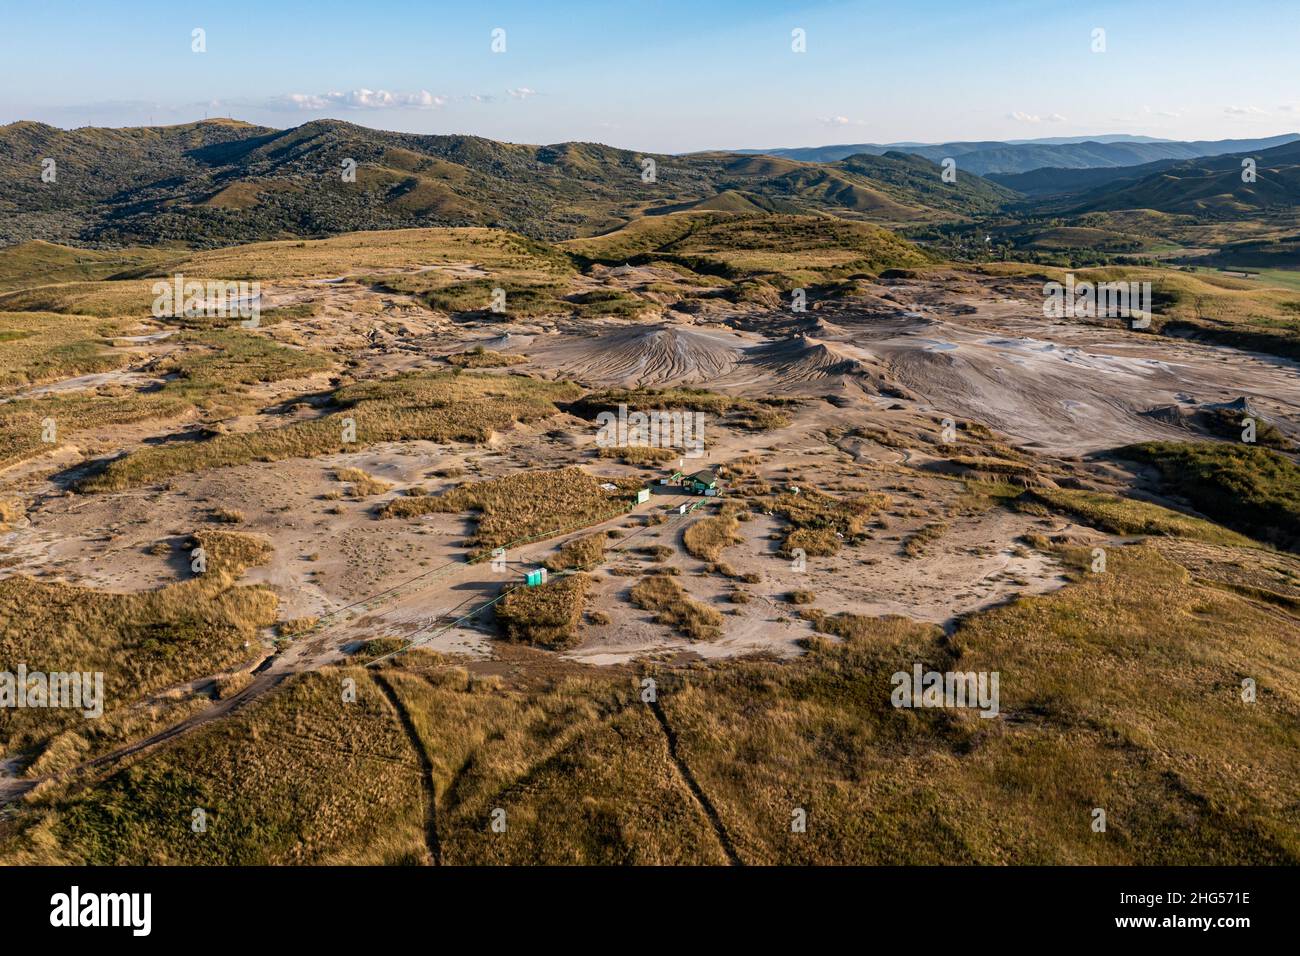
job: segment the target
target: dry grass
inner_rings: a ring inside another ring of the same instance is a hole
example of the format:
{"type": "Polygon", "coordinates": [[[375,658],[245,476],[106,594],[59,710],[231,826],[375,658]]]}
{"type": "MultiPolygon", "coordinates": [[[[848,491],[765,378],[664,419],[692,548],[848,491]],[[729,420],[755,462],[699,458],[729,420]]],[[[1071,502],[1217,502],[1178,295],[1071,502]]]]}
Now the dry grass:
{"type": "MultiPolygon", "coordinates": [[[[72,392],[3,403],[0,408],[0,467],[36,456],[84,433],[112,425],[176,418],[199,411],[218,417],[231,416],[249,411],[254,402],[253,385],[302,377],[330,368],[332,361],[321,354],[286,347],[252,332],[217,329],[183,333],[173,339],[183,350],[158,362],[152,372],[172,376],[161,388],[151,391],[126,391],[118,386],[98,393],[72,392]],[[43,421],[53,420],[57,431],[55,444],[43,442],[43,421]]],[[[51,377],[94,369],[98,360],[65,358],[62,365],[47,368],[51,377]]],[[[115,367],[125,360],[126,353],[115,353],[107,367],[115,367]]]]}
{"type": "Polygon", "coordinates": [[[665,736],[650,708],[635,699],[627,678],[593,670],[519,687],[486,687],[451,668],[386,674],[405,707],[432,763],[443,863],[454,865],[502,865],[721,864],[727,862],[704,814],[672,761],[665,736]],[[489,824],[494,808],[506,811],[508,825],[504,833],[492,833],[489,824]]]}
{"type": "Polygon", "coordinates": [[[0,580],[0,658],[11,667],[24,662],[29,670],[104,673],[104,717],[87,721],[77,709],[5,709],[0,712],[0,753],[9,756],[27,754],[33,774],[54,770],[94,755],[150,726],[154,715],[131,705],[162,688],[226,668],[250,657],[260,630],[275,621],[277,600],[269,588],[234,586],[244,568],[266,562],[271,552],[265,541],[235,532],[205,530],[195,533],[193,545],[204,547],[207,572],[148,593],[114,594],[66,584],[39,582],[20,575],[0,580]]]}
{"type": "Polygon", "coordinates": [[[723,550],[744,540],[739,530],[738,513],[745,510],[744,506],[729,502],[723,505],[718,514],[697,520],[686,529],[683,535],[683,542],[687,550],[692,556],[711,563],[720,561],[723,550]]]}
{"type": "Polygon", "coordinates": [[[671,448],[664,448],[645,446],[634,446],[630,445],[622,447],[602,447],[597,452],[597,456],[602,459],[614,459],[629,465],[638,465],[661,462],[674,459],[680,457],[680,452],[671,448]]]}
{"type": "Polygon", "coordinates": [[[528,362],[526,357],[521,355],[495,352],[479,346],[464,352],[456,353],[447,356],[448,363],[457,367],[473,369],[506,367],[528,362]]]}
{"type": "Polygon", "coordinates": [[[206,552],[208,572],[216,572],[236,577],[245,569],[267,563],[273,555],[273,550],[268,540],[260,536],[238,532],[203,529],[195,532],[190,546],[199,545],[206,552]]]}
{"type": "Polygon", "coordinates": [[[217,699],[224,700],[238,693],[252,683],[252,675],[246,671],[239,671],[232,674],[223,676],[217,679],[215,683],[214,692],[217,699]]]}
{"type": "Polygon", "coordinates": [[[704,641],[716,639],[720,634],[723,620],[721,614],[714,609],[692,599],[672,576],[664,574],[655,574],[643,578],[631,589],[630,597],[637,606],[655,613],[654,620],[658,623],[671,626],[690,639],[704,641]]]}
{"type": "Polygon", "coordinates": [[[0,313],[0,393],[13,389],[76,376],[109,371],[125,365],[132,356],[128,350],[110,351],[114,336],[122,334],[127,322],[110,320],[88,323],[82,318],[48,313],[0,313]]]}
{"type": "Polygon", "coordinates": [[[1300,711],[1291,646],[1294,626],[1265,607],[1193,582],[1184,570],[1145,548],[1116,549],[1108,573],[1083,576],[1065,590],[970,617],[947,642],[937,628],[903,621],[840,615],[820,622],[841,641],[814,641],[807,662],[794,668],[770,665],[716,671],[663,698],[683,755],[715,803],[742,859],[755,863],[1061,863],[1126,864],[1293,863],[1300,859],[1300,826],[1289,809],[1300,794],[1294,720],[1300,711]],[[973,712],[892,708],[890,674],[909,670],[916,661],[928,668],[999,671],[1003,719],[983,720],[973,712]],[[1239,697],[1243,675],[1259,682],[1259,702],[1248,706],[1239,697]],[[808,833],[790,834],[790,814],[796,806],[808,811],[808,833]],[[1098,835],[1089,828],[1094,806],[1107,809],[1108,832],[1098,835]]]}
{"type": "MultiPolygon", "coordinates": [[[[1207,271],[1188,272],[1171,268],[1111,267],[1073,270],[1077,282],[1151,282],[1154,311],[1151,331],[1178,334],[1190,333],[1218,344],[1279,355],[1300,359],[1300,321],[1295,313],[1296,291],[1271,284],[1266,280],[1249,280],[1207,271]]],[[[1007,275],[1024,275],[1064,282],[1067,269],[1007,263],[981,265],[981,271],[1007,275]]]]}
{"type": "Polygon", "coordinates": [[[289,639],[311,631],[319,624],[319,617],[310,615],[281,621],[277,624],[277,632],[280,637],[289,639]]]}
{"type": "Polygon", "coordinates": [[[15,291],[0,293],[0,310],[25,313],[48,312],[103,318],[127,316],[148,316],[155,297],[151,290],[153,280],[136,279],[119,281],[79,281],[37,286],[15,291]]]}
{"type": "Polygon", "coordinates": [[[1202,519],[1179,513],[1152,503],[1097,492],[1068,489],[1039,489],[1033,492],[1033,497],[1056,509],[1073,514],[1104,530],[1123,535],[1169,535],[1234,546],[1250,546],[1254,543],[1244,536],[1202,519]]]}
{"type": "MultiPolygon", "coordinates": [[[[673,760],[654,712],[637,698],[638,675],[556,664],[534,676],[484,682],[426,655],[411,654],[378,672],[403,709],[430,767],[443,863],[725,863],[720,837],[682,779],[683,766],[699,781],[740,861],[751,864],[1294,864],[1300,860],[1300,825],[1293,810],[1300,795],[1300,680],[1294,652],[1295,619],[1282,604],[1225,590],[1242,570],[1239,551],[1167,538],[1159,547],[1114,548],[1106,574],[1077,573],[1065,589],[969,616],[948,637],[936,626],[844,614],[813,617],[830,636],[814,638],[801,660],[652,669],[680,763],[673,760]],[[987,720],[970,711],[891,707],[892,674],[923,667],[999,672],[1001,718],[987,720]],[[1257,681],[1258,700],[1248,705],[1239,695],[1245,675],[1257,681]],[[1094,807],[1107,809],[1107,832],[1090,829],[1094,807]],[[807,811],[807,833],[790,832],[794,809],[807,811]],[[507,813],[506,833],[491,832],[491,813],[507,813]],[[1195,578],[1179,562],[1196,563],[1195,578]]],[[[416,752],[367,671],[324,672],[295,680],[256,706],[83,788],[47,790],[0,825],[0,858],[7,862],[157,863],[412,862],[426,859],[416,752]],[[197,804],[213,809],[215,824],[201,841],[188,832],[188,809],[197,804]],[[358,678],[358,704],[340,704],[340,678],[358,678]]],[[[1300,593],[1300,562],[1265,552],[1276,571],[1300,593]]],[[[1284,583],[1252,579],[1252,586],[1280,593],[1284,583]]],[[[1071,568],[1087,556],[1061,553],[1071,568]]]]}
{"type": "Polygon", "coordinates": [[[604,558],[608,537],[604,532],[587,535],[565,542],[557,553],[546,560],[545,565],[550,572],[557,572],[567,570],[589,570],[600,564],[604,558]]]}
{"type": "Polygon", "coordinates": [[[653,388],[615,389],[595,393],[584,398],[584,402],[599,403],[602,407],[615,408],[619,405],[626,405],[629,411],[672,410],[701,412],[716,415],[724,415],[737,409],[750,410],[758,407],[753,401],[700,388],[682,386],[662,389],[653,388]]]}
{"type": "Polygon", "coordinates": [[[496,606],[496,618],[504,637],[510,641],[553,650],[563,649],[577,643],[579,637],[577,629],[583,613],[590,577],[579,573],[555,578],[542,585],[534,587],[515,586],[496,606]]]}
{"type": "Polygon", "coordinates": [[[627,498],[600,489],[601,482],[577,466],[555,470],[517,473],[492,480],[463,484],[439,496],[400,497],[389,501],[381,513],[383,517],[411,517],[432,513],[478,512],[476,530],[469,542],[481,556],[486,550],[554,535],[595,523],[627,509],[627,498]]]}
{"type": "Polygon", "coordinates": [[[36,800],[22,826],[22,835],[0,851],[7,862],[83,862],[102,865],[246,865],[328,863],[418,863],[424,860],[419,767],[399,722],[369,671],[351,669],[310,674],[296,679],[269,698],[223,722],[199,730],[142,761],[122,768],[85,793],[51,791],[36,800]],[[207,812],[207,833],[197,834],[190,830],[192,808],[198,807],[207,812]],[[356,681],[356,702],[344,704],[341,688],[344,677],[356,681]]]}
{"type": "Polygon", "coordinates": [[[25,516],[26,510],[22,503],[13,499],[0,499],[0,530],[6,529],[20,520],[25,516]]]}
{"type": "Polygon", "coordinates": [[[937,521],[926,524],[909,536],[903,544],[902,552],[909,558],[918,558],[927,551],[930,545],[942,537],[950,528],[949,522],[943,521],[937,521]]]}
{"type": "Polygon", "coordinates": [[[179,474],[246,463],[353,451],[376,442],[415,440],[481,442],[516,423],[539,420],[557,412],[553,401],[576,396],[576,386],[544,382],[526,377],[441,373],[407,375],[345,387],[333,395],[339,410],[318,419],[250,433],[221,434],[200,442],[183,442],[144,448],[108,463],[101,473],[82,481],[79,490],[93,492],[122,490],[179,474]],[[354,422],[356,442],[344,443],[345,419],[354,422]]]}
{"type": "Polygon", "coordinates": [[[791,424],[792,419],[789,413],[780,409],[761,407],[744,411],[731,419],[731,424],[744,429],[757,432],[773,430],[786,427],[791,424]]]}
{"type": "Polygon", "coordinates": [[[351,483],[353,497],[364,497],[386,493],[393,487],[392,483],[383,480],[371,475],[358,467],[337,468],[334,473],[336,480],[351,483]]]}
{"type": "Polygon", "coordinates": [[[105,279],[111,275],[176,257],[173,250],[139,247],[105,250],[77,248],[36,240],[0,248],[0,289],[5,291],[67,282],[105,279]]]}
{"type": "Polygon", "coordinates": [[[150,420],[179,417],[191,409],[190,404],[180,398],[166,397],[160,392],[151,396],[105,397],[83,394],[58,395],[44,398],[16,400],[0,404],[0,468],[49,452],[85,431],[112,425],[123,425],[150,420]],[[44,424],[48,418],[55,424],[55,444],[43,441],[44,424]]]}
{"type": "Polygon", "coordinates": [[[160,361],[155,370],[159,374],[177,376],[166,387],[166,391],[183,396],[201,406],[214,399],[225,400],[230,392],[239,393],[258,383],[292,380],[329,370],[334,361],[321,353],[285,346],[263,335],[243,330],[218,328],[195,331],[181,331],[169,341],[184,348],[160,361]]]}
{"type": "Polygon", "coordinates": [[[1158,468],[1166,488],[1190,502],[1198,510],[1214,520],[1264,541],[1292,549],[1300,547],[1300,468],[1289,458],[1268,449],[1243,444],[1150,442],[1126,447],[1118,452],[1124,457],[1146,462],[1158,468]]]}
{"type": "Polygon", "coordinates": [[[783,552],[788,556],[796,549],[802,549],[808,556],[825,556],[833,554],[845,543],[852,543],[863,534],[867,519],[889,503],[888,495],[869,494],[840,499],[813,489],[802,489],[799,493],[784,493],[771,502],[771,510],[785,518],[790,524],[783,545],[783,552]]]}

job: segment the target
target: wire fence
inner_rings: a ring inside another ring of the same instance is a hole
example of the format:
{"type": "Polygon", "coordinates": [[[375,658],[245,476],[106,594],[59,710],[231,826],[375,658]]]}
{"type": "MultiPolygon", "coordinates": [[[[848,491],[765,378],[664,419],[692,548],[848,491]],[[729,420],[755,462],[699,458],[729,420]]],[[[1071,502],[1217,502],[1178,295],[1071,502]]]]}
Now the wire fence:
{"type": "MultiPolygon", "coordinates": [[[[424,590],[446,574],[460,567],[479,563],[493,557],[496,552],[503,552],[535,541],[554,537],[602,523],[620,515],[632,513],[639,503],[635,500],[630,500],[621,506],[590,519],[565,526],[521,537],[465,558],[455,558],[373,594],[337,608],[320,617],[316,623],[296,636],[296,640],[319,636],[346,622],[406,595],[424,590]]],[[[702,499],[692,504],[687,513],[705,503],[702,499]]],[[[646,529],[642,528],[628,538],[634,537],[646,529]]],[[[498,596],[498,601],[508,591],[498,596]]]]}
{"type": "MultiPolygon", "coordinates": [[[[423,636],[423,629],[415,632],[404,646],[371,659],[361,666],[370,667],[412,649],[421,643],[426,643],[466,622],[495,605],[512,592],[528,585],[516,583],[507,587],[494,598],[475,608],[448,624],[437,626],[429,633],[423,636]]],[[[550,580],[588,571],[607,563],[613,559],[608,555],[620,555],[626,551],[630,541],[643,532],[658,526],[646,525],[621,540],[618,547],[608,550],[600,560],[587,565],[563,570],[551,576],[550,580]]],[[[681,511],[664,525],[660,530],[670,530],[705,503],[705,499],[700,499],[681,511]]],[[[605,518],[579,527],[591,527],[605,518]]],[[[624,509],[623,513],[629,513],[635,506],[635,501],[631,507],[624,509]]],[[[537,539],[535,535],[529,539],[520,539],[520,543],[537,539]]],[[[564,530],[552,534],[564,534],[564,530]]]]}

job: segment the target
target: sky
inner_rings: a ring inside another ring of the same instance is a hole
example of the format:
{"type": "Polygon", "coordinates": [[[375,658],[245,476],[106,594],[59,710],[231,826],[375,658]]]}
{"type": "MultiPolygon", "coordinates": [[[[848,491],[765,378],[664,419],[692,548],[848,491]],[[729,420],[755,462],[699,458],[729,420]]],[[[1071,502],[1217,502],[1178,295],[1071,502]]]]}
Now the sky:
{"type": "Polygon", "coordinates": [[[548,0],[446,3],[399,0],[223,0],[211,3],[156,0],[0,0],[0,124],[26,118],[62,127],[164,125],[223,115],[280,129],[327,116],[381,129],[426,133],[469,133],[506,141],[542,144],[578,140],[658,152],[854,143],[1055,137],[1126,133],[1176,139],[1245,138],[1300,131],[1300,0],[1122,0],[911,0],[780,3],[763,0],[641,0],[631,3],[548,0]],[[795,31],[802,31],[804,52],[796,52],[795,31]]]}

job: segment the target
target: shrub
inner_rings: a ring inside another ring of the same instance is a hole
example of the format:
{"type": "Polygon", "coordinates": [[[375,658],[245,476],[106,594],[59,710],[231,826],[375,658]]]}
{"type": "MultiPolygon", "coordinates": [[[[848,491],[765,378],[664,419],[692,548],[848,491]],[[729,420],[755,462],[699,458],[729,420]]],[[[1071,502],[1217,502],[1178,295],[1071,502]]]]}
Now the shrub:
{"type": "Polygon", "coordinates": [[[335,469],[335,478],[339,481],[352,483],[352,494],[357,497],[364,497],[384,493],[391,489],[392,484],[372,476],[360,468],[350,467],[335,469]]]}
{"type": "Polygon", "coordinates": [[[1215,443],[1187,443],[1153,442],[1125,447],[1120,455],[1152,464],[1158,469],[1167,488],[1190,501],[1195,508],[1215,520],[1257,538],[1293,549],[1300,545],[1300,467],[1276,452],[1256,446],[1215,443]]]}
{"type": "Polygon", "coordinates": [[[545,565],[550,572],[557,572],[570,569],[591,569],[603,560],[607,538],[606,534],[602,532],[576,538],[566,542],[557,553],[546,560],[545,565]]]}
{"type": "Polygon", "coordinates": [[[577,627],[582,615],[590,578],[583,574],[572,574],[551,579],[545,584],[535,587],[515,586],[496,606],[496,619],[503,635],[508,641],[555,650],[572,645],[578,640],[577,627]]]}
{"type": "Polygon", "coordinates": [[[692,640],[713,640],[721,634],[722,617],[717,611],[692,599],[672,576],[658,573],[644,578],[631,589],[632,601],[643,609],[655,612],[654,620],[658,623],[671,626],[692,640]]]}

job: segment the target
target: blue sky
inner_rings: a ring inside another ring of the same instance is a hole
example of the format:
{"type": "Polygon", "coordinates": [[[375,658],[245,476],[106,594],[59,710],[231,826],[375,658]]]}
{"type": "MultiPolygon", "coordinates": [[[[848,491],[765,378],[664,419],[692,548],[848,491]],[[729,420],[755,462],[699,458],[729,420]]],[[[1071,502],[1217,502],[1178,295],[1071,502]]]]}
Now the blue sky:
{"type": "Polygon", "coordinates": [[[282,128],[327,115],[378,128],[430,133],[467,132],[515,142],[590,140],[655,151],[918,140],[1011,139],[1115,133],[1210,139],[1268,135],[1300,129],[1300,4],[1292,0],[1082,2],[1078,0],[920,0],[807,2],[642,0],[636,3],[533,0],[527,3],[294,0],[24,2],[5,0],[0,41],[0,122],[31,118],[61,126],[165,124],[221,115],[282,128]],[[806,31],[807,52],[791,52],[791,30],[806,31]],[[491,52],[491,31],[505,29],[505,53],[491,52]],[[205,30],[206,53],[191,52],[193,29],[205,30]],[[1091,52],[1093,29],[1105,29],[1105,53],[1091,52]]]}

